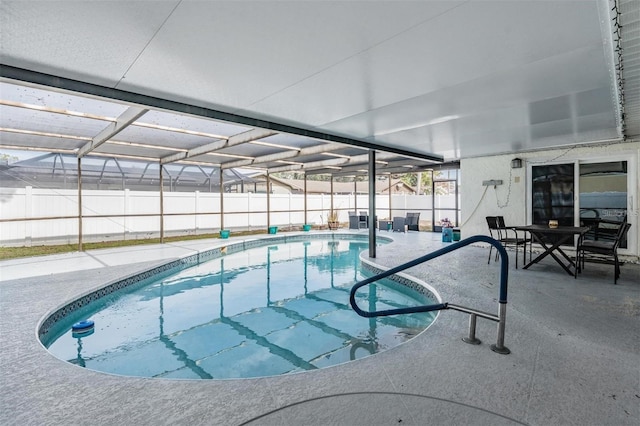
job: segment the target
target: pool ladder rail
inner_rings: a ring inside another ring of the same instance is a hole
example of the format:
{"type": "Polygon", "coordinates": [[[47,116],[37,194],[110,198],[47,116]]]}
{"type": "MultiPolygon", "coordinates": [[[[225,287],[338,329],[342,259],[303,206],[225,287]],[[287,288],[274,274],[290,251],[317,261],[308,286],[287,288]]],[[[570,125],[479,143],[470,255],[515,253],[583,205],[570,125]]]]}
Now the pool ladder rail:
{"type": "Polygon", "coordinates": [[[508,255],[502,244],[493,238],[483,235],[476,235],[435,251],[356,283],[350,291],[350,304],[358,315],[369,318],[374,317],[416,313],[450,309],[470,314],[468,336],[461,339],[467,343],[476,345],[482,342],[475,337],[477,317],[484,318],[498,323],[496,344],[491,344],[491,350],[497,353],[506,355],[512,352],[504,344],[506,317],[508,277],[508,255]],[[476,242],[486,242],[496,248],[500,255],[501,260],[500,269],[500,286],[499,291],[498,314],[496,315],[481,311],[476,309],[450,303],[444,303],[376,311],[365,311],[359,308],[355,299],[356,292],[359,288],[417,265],[428,261],[476,242]]]}

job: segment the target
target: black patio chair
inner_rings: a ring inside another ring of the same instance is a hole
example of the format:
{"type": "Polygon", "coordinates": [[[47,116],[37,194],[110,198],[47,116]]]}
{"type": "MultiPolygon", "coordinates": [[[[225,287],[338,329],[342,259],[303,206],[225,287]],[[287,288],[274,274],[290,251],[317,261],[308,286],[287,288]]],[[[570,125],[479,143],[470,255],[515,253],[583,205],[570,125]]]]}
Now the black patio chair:
{"type": "MultiPolygon", "coordinates": [[[[512,246],[515,248],[515,267],[518,268],[518,247],[522,245],[523,247],[523,260],[526,264],[526,247],[527,243],[531,244],[531,239],[527,239],[526,237],[520,237],[514,229],[506,226],[504,220],[504,216],[487,216],[486,218],[487,224],[489,228],[490,236],[500,242],[506,248],[512,246]],[[513,236],[508,235],[512,232],[513,236]]],[[[488,261],[490,264],[491,255],[493,246],[490,246],[490,251],[488,261]]],[[[497,261],[498,252],[496,252],[495,258],[497,261]]],[[[531,247],[530,249],[530,259],[531,257],[531,247]]]]}
{"type": "Polygon", "coordinates": [[[584,265],[586,261],[613,264],[614,266],[614,284],[617,284],[617,280],[620,275],[620,263],[617,252],[620,245],[625,238],[631,224],[624,222],[620,225],[613,241],[605,241],[583,240],[579,242],[577,249],[577,263],[576,274],[584,269],[584,265]]]}
{"type": "Polygon", "coordinates": [[[349,225],[349,229],[359,229],[359,217],[357,216],[355,211],[348,211],[349,225]]]}
{"type": "Polygon", "coordinates": [[[419,231],[419,219],[420,213],[408,213],[406,214],[405,223],[409,231],[419,231]]]}
{"type": "Polygon", "coordinates": [[[407,227],[405,224],[405,218],[403,217],[393,217],[392,227],[394,232],[403,232],[403,233],[407,231],[407,227]]]}
{"type": "Polygon", "coordinates": [[[364,211],[360,211],[358,217],[358,225],[359,229],[367,229],[369,226],[369,219],[368,212],[364,211]]]}

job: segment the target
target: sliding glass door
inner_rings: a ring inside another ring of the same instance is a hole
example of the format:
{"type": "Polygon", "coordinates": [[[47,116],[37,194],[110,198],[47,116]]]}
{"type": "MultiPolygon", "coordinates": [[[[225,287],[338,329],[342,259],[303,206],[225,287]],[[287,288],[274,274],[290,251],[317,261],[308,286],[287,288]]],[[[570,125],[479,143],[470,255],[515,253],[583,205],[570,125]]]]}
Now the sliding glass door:
{"type": "Polygon", "coordinates": [[[532,166],[532,210],[533,218],[532,223],[544,225],[548,224],[550,220],[557,220],[560,226],[574,226],[574,190],[575,186],[574,181],[574,163],[562,164],[532,166]]]}
{"type": "MultiPolygon", "coordinates": [[[[581,163],[579,171],[579,212],[581,225],[593,226],[594,231],[590,232],[587,237],[596,240],[608,240],[612,239],[620,224],[627,221],[627,178],[628,161],[613,162],[581,163]]],[[[621,248],[627,248],[627,240],[621,243],[621,248]]]]}
{"type": "MultiPolygon", "coordinates": [[[[547,225],[550,220],[557,220],[560,226],[588,226],[593,229],[585,237],[596,240],[612,240],[621,223],[628,222],[637,227],[635,216],[629,214],[628,209],[632,199],[628,194],[630,178],[629,171],[630,161],[624,160],[613,161],[591,160],[564,163],[560,164],[532,165],[530,171],[530,187],[531,191],[530,206],[530,217],[533,224],[547,225]]],[[[634,247],[626,240],[621,243],[620,249],[634,247]]],[[[628,237],[632,243],[636,240],[632,235],[628,237]]]]}

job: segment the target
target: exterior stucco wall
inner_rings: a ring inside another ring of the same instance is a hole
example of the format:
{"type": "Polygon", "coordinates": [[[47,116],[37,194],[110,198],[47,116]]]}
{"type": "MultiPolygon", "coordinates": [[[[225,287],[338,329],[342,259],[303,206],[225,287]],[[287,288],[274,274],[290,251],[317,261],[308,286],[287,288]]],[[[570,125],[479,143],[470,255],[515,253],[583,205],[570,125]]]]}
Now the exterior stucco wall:
{"type": "MultiPolygon", "coordinates": [[[[461,200],[462,230],[464,237],[479,234],[489,235],[485,216],[502,215],[508,225],[525,224],[532,223],[527,202],[530,189],[529,174],[531,165],[554,164],[581,161],[612,161],[624,159],[628,161],[628,172],[632,178],[627,192],[628,221],[633,224],[629,232],[630,251],[637,256],[640,251],[640,227],[638,221],[639,178],[638,167],[640,163],[640,141],[636,140],[628,142],[595,146],[581,147],[473,158],[461,160],[461,188],[463,195],[461,200]],[[523,160],[523,168],[511,169],[511,161],[515,157],[523,160]],[[483,186],[482,182],[487,180],[503,180],[502,186],[483,186]]],[[[575,194],[577,204],[578,194],[575,194]]]]}

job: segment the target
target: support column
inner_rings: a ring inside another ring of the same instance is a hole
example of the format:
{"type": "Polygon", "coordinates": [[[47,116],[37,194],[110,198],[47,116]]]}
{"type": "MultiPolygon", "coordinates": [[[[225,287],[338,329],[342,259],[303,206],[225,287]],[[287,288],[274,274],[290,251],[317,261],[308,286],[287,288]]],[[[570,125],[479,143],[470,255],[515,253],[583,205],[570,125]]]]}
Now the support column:
{"type": "Polygon", "coordinates": [[[219,200],[220,204],[220,228],[221,230],[225,229],[224,226],[224,193],[223,170],[221,166],[219,170],[220,198],[219,200]]]}
{"type": "MultiPolygon", "coordinates": [[[[33,218],[33,186],[25,186],[25,218],[33,218]]],[[[25,238],[24,240],[25,246],[30,247],[32,246],[33,222],[34,221],[28,220],[24,222],[25,230],[25,238]]]]}
{"type": "Polygon", "coordinates": [[[388,201],[389,219],[393,221],[392,214],[392,188],[391,179],[391,175],[389,172],[388,179],[388,201]]]}
{"type": "Polygon", "coordinates": [[[330,212],[333,212],[334,210],[334,179],[333,175],[331,175],[330,180],[330,212]]]}
{"type": "Polygon", "coordinates": [[[308,218],[307,189],[307,175],[305,172],[304,179],[304,225],[308,224],[308,218]]]}
{"type": "Polygon", "coordinates": [[[82,205],[82,178],[81,161],[81,157],[77,157],[77,166],[78,188],[78,251],[83,252],[83,232],[82,205]]]}
{"type": "Polygon", "coordinates": [[[164,187],[163,166],[164,165],[160,164],[159,170],[160,200],[160,244],[164,243],[164,198],[163,191],[164,187]]]}
{"type": "Polygon", "coordinates": [[[369,154],[368,170],[369,180],[369,195],[368,193],[369,201],[369,257],[374,258],[376,257],[376,229],[375,216],[376,212],[375,199],[375,179],[376,175],[375,160],[375,151],[370,149],[369,154]]]}
{"type": "Polygon", "coordinates": [[[357,177],[354,177],[354,206],[355,214],[358,215],[357,198],[357,177]]]}
{"type": "Polygon", "coordinates": [[[267,205],[267,228],[270,228],[271,224],[270,223],[270,189],[271,185],[269,172],[267,169],[266,176],[266,193],[267,199],[266,197],[267,205]]]}

